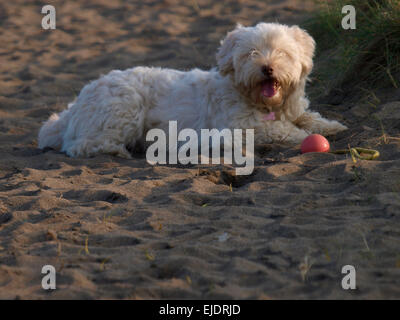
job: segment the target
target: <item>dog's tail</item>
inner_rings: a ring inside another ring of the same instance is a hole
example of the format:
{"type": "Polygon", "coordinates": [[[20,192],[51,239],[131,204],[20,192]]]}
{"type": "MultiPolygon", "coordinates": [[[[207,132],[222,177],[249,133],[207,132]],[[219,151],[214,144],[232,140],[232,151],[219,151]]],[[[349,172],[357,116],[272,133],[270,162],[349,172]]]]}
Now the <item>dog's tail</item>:
{"type": "Polygon", "coordinates": [[[60,149],[63,143],[63,138],[66,128],[68,124],[69,117],[68,113],[71,110],[67,109],[59,114],[54,113],[50,117],[43,125],[39,132],[38,139],[38,148],[42,149],[46,147],[50,147],[56,149],[60,149]]]}

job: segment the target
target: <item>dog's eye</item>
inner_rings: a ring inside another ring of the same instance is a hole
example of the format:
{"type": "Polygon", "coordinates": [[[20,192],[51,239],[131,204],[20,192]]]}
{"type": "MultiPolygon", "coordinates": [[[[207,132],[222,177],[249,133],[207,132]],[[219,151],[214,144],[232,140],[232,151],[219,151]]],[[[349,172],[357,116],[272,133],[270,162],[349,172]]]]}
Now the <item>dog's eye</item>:
{"type": "Polygon", "coordinates": [[[249,53],[249,57],[254,57],[258,55],[259,53],[259,51],[255,49],[251,49],[249,53]]]}

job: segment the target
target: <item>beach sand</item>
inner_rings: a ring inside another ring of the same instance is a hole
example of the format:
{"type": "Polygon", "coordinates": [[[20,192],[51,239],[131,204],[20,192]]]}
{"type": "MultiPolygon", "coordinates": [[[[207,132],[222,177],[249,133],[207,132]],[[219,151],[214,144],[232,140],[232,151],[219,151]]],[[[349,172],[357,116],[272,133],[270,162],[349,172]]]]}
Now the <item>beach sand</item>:
{"type": "Polygon", "coordinates": [[[324,115],[344,122],[350,129],[330,139],[332,149],[362,146],[379,150],[382,156],[376,161],[354,161],[347,155],[325,154],[300,154],[299,147],[258,146],[254,173],[249,176],[236,176],[232,167],[217,165],[184,166],[178,165],[150,166],[142,153],[129,160],[104,155],[89,159],[71,158],[54,150],[37,149],[37,132],[50,113],[62,111],[86,83],[114,69],[125,69],[138,65],[159,66],[186,70],[196,67],[207,69],[215,65],[215,53],[221,38],[239,22],[249,26],[260,21],[299,23],[314,9],[312,3],[292,0],[247,1],[139,1],[135,4],[127,4],[123,1],[48,1],[57,9],[57,30],[41,30],[41,1],[14,0],[0,5],[0,299],[334,299],[365,299],[400,298],[400,138],[394,139],[400,131],[400,90],[389,90],[373,107],[365,101],[356,101],[344,96],[333,107],[314,103],[313,107],[324,115]],[[43,265],[53,265],[57,271],[57,290],[43,291],[41,270],[43,265]],[[357,273],[357,290],[342,290],[343,265],[353,265],[357,273]]]}

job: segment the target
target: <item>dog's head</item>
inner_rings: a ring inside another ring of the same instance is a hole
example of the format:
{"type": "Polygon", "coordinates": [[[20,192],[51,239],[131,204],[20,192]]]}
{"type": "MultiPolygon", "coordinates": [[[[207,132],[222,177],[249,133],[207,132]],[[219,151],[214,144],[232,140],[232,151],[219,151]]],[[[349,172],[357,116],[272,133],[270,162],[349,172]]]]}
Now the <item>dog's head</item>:
{"type": "Polygon", "coordinates": [[[275,23],[260,23],[253,27],[245,27],[238,25],[236,29],[228,33],[226,37],[222,42],[217,54],[217,60],[219,71],[223,76],[230,75],[236,87],[258,107],[270,109],[276,107],[281,107],[286,98],[300,85],[304,85],[305,81],[313,66],[313,56],[316,43],[308,33],[296,26],[291,27],[275,23]]]}

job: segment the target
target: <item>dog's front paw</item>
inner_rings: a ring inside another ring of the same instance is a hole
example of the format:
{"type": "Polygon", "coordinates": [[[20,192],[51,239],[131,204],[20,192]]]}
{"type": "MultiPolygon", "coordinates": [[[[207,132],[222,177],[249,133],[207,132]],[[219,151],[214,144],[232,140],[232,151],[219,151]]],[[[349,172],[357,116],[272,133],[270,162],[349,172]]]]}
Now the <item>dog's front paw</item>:
{"type": "Polygon", "coordinates": [[[326,136],[333,135],[348,129],[349,128],[335,120],[332,120],[328,125],[323,128],[323,130],[322,134],[326,136]]]}

